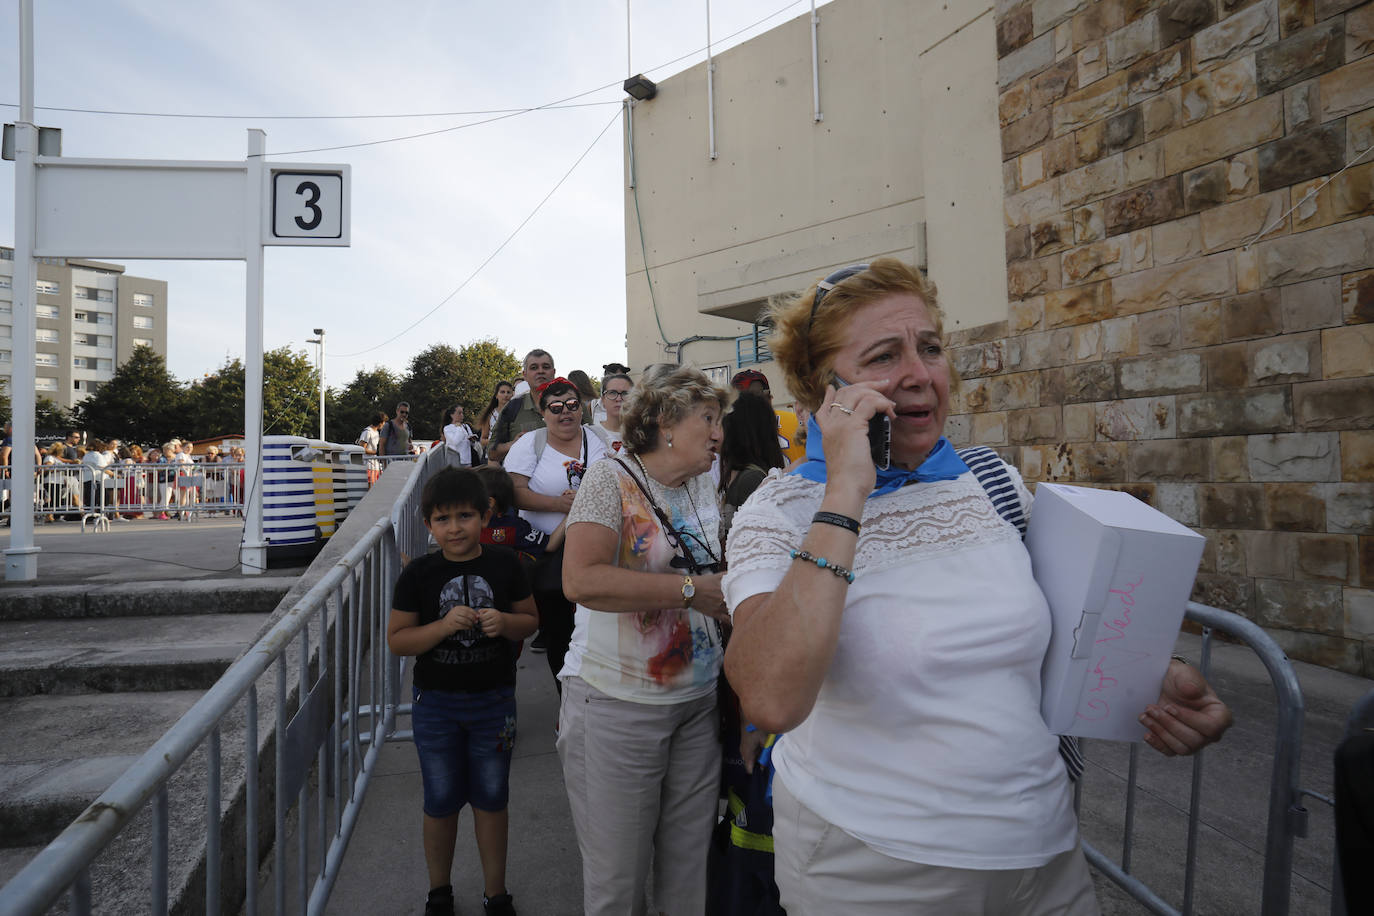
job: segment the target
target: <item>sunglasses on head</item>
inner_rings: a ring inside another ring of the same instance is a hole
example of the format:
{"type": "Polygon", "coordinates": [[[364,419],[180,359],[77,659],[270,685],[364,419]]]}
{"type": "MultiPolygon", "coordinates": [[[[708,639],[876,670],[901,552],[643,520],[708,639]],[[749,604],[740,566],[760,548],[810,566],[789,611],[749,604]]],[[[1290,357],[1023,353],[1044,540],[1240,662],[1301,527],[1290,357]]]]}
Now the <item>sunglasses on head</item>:
{"type": "Polygon", "coordinates": [[[826,293],[835,288],[839,283],[868,269],[869,265],[865,263],[852,265],[835,271],[818,282],[808,322],[808,338],[815,319],[818,309],[826,293]]]}
{"type": "Polygon", "coordinates": [[[573,412],[580,409],[580,401],[576,399],[570,399],[560,402],[549,402],[545,408],[556,416],[560,415],[565,411],[573,412]]]}

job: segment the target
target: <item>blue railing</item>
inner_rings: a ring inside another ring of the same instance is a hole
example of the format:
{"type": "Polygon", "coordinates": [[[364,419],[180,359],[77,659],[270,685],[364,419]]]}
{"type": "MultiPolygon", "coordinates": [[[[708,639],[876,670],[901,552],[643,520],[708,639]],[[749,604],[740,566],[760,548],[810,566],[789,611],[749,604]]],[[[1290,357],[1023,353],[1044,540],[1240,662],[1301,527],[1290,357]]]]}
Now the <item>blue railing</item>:
{"type": "Polygon", "coordinates": [[[755,325],[753,333],[736,338],[736,368],[772,361],[772,356],[766,342],[768,332],[767,328],[755,325]]]}

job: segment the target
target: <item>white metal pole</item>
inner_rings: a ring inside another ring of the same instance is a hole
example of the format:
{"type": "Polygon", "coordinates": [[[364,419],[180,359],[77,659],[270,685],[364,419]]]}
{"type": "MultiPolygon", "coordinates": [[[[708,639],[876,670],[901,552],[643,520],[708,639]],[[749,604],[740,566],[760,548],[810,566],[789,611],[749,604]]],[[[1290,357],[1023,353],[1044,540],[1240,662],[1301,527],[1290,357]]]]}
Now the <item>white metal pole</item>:
{"type": "Polygon", "coordinates": [[[11,461],[10,546],[5,552],[5,576],[7,581],[31,581],[37,578],[37,548],[34,543],[35,467],[33,447],[35,439],[35,396],[36,272],[33,256],[37,206],[35,157],[38,145],[38,130],[34,122],[34,85],[33,0],[19,0],[20,109],[15,132],[16,149],[15,240],[13,279],[13,329],[11,395],[13,432],[11,461]]]}
{"type": "Polygon", "coordinates": [[[707,70],[709,151],[710,160],[715,160],[717,156],[715,133],[714,102],[714,92],[713,77],[715,69],[711,48],[710,0],[706,0],[707,62],[707,70]]]}
{"type": "Polygon", "coordinates": [[[260,574],[266,570],[266,543],[263,530],[262,459],[263,397],[264,370],[263,345],[264,247],[262,243],[262,211],[264,184],[265,133],[258,129],[249,129],[246,183],[245,230],[246,296],[245,419],[246,460],[245,475],[245,522],[240,554],[241,570],[244,574],[260,574]]]}
{"type": "Polygon", "coordinates": [[[325,424],[325,334],[323,327],[319,334],[319,420],[320,428],[319,437],[321,441],[326,441],[325,424]]]}
{"type": "Polygon", "coordinates": [[[811,0],[811,44],[813,68],[813,118],[815,122],[822,122],[824,118],[820,102],[818,40],[817,34],[819,22],[819,18],[816,12],[815,0],[811,0]]]}

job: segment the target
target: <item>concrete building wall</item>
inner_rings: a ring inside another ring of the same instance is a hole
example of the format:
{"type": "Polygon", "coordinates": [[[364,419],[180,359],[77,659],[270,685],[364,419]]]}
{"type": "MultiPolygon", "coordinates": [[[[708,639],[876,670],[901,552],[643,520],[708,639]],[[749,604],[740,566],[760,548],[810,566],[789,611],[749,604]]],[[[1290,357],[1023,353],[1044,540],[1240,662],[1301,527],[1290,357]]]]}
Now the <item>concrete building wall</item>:
{"type": "Polygon", "coordinates": [[[1295,657],[1374,677],[1374,219],[1374,3],[1348,0],[998,0],[996,27],[1010,311],[1007,320],[953,333],[950,343],[965,384],[948,427],[952,439],[995,446],[1031,481],[1051,480],[1124,489],[1208,536],[1195,598],[1259,621],[1295,657]]]}
{"type": "MultiPolygon", "coordinates": [[[[889,254],[926,266],[945,294],[953,327],[977,325],[1006,317],[1005,256],[1001,243],[1000,165],[996,152],[994,21],[991,3],[955,4],[957,13],[903,0],[838,0],[819,9],[821,122],[814,119],[809,13],[714,58],[716,159],[710,159],[706,63],[661,82],[656,98],[634,106],[632,151],[627,138],[626,255],[629,359],[634,366],[677,357],[679,348],[664,345],[703,335],[730,339],[689,342],[681,347],[681,360],[729,376],[739,367],[734,337],[749,334],[767,298],[801,289],[837,266],[889,254]]],[[[756,366],[770,376],[782,402],[788,399],[771,361],[756,366]]]]}
{"type": "MultiPolygon", "coordinates": [[[[71,259],[41,259],[37,264],[37,330],[35,375],[38,395],[69,409],[90,395],[98,385],[112,378],[116,368],[131,356],[135,340],[146,339],[157,353],[167,356],[167,282],[124,275],[122,266],[95,261],[71,259]]],[[[13,373],[13,249],[0,249],[0,378],[8,388],[13,373]]]]}

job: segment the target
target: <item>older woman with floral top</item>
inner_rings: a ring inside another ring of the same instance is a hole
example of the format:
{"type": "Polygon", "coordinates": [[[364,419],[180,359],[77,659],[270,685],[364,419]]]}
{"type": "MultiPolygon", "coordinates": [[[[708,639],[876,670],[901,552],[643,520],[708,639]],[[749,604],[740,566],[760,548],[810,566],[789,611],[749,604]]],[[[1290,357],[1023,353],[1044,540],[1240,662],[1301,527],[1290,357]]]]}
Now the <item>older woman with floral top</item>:
{"type": "Polygon", "coordinates": [[[705,905],[706,856],[715,819],[721,757],[715,692],[722,659],[721,622],[727,620],[720,582],[719,509],[711,469],[721,441],[721,419],[730,397],[696,369],[667,364],[649,368],[622,411],[624,448],[620,455],[589,467],[568,518],[564,573],[565,592],[577,604],[574,636],[561,675],[563,687],[558,748],[583,861],[585,914],[645,913],[647,872],[653,861],[654,912],[702,913],[705,905]]]}

